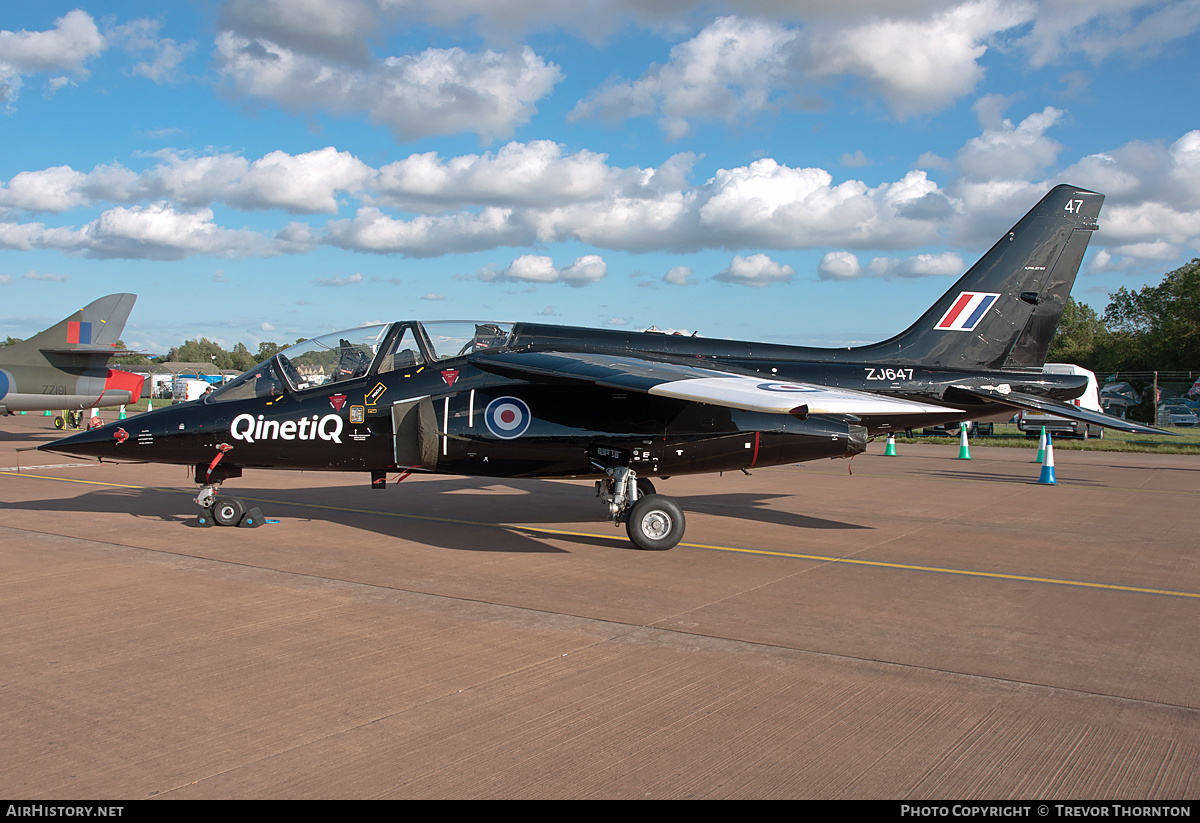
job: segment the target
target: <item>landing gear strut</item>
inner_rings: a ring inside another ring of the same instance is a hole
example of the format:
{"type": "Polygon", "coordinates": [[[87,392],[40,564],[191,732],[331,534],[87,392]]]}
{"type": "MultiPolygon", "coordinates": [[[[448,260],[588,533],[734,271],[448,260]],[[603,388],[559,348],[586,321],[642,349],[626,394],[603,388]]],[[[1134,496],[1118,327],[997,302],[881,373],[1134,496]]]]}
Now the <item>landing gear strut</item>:
{"type": "Polygon", "coordinates": [[[654,493],[654,487],[648,479],[636,477],[635,472],[627,467],[618,467],[607,470],[612,478],[596,482],[597,495],[608,507],[613,523],[625,523],[628,537],[641,550],[658,551],[671,549],[682,539],[685,528],[684,512],[673,499],[654,493]]]}

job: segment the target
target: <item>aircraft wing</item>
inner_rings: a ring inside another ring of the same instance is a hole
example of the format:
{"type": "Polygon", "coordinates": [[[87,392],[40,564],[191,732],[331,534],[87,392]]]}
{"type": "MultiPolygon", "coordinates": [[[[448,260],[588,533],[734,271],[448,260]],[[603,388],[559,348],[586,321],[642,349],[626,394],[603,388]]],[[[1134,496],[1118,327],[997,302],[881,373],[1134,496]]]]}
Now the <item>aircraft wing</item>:
{"type": "Polygon", "coordinates": [[[846,415],[853,416],[939,414],[953,413],[960,410],[810,383],[791,382],[757,376],[741,375],[714,369],[653,361],[633,356],[592,353],[532,352],[515,351],[472,355],[468,361],[486,371],[536,382],[582,382],[610,388],[642,392],[647,394],[750,411],[806,416],[810,414],[846,415]]]}
{"type": "Polygon", "coordinates": [[[952,392],[961,392],[974,397],[1011,406],[1017,408],[1041,412],[1131,433],[1161,435],[1173,435],[1174,433],[1073,405],[1064,402],[1013,391],[1007,385],[1003,384],[999,386],[953,386],[947,392],[948,400],[952,399],[952,392]]]}

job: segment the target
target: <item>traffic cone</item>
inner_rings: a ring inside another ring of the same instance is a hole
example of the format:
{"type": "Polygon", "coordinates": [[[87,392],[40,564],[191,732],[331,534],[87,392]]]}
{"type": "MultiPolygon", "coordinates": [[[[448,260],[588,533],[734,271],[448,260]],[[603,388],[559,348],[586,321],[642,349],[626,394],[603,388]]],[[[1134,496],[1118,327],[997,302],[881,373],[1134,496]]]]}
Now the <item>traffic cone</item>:
{"type": "Polygon", "coordinates": [[[50,410],[45,410],[44,415],[46,417],[51,417],[53,416],[50,410]]]}
{"type": "Polygon", "coordinates": [[[885,450],[884,456],[896,456],[895,438],[894,434],[889,433],[885,450]]]}
{"type": "Polygon", "coordinates": [[[1054,466],[1053,449],[1051,440],[1047,437],[1045,453],[1045,458],[1043,462],[1038,482],[1039,484],[1056,485],[1054,466]]]}
{"type": "Polygon", "coordinates": [[[967,423],[963,423],[961,427],[960,444],[960,449],[958,459],[968,460],[972,459],[969,452],[968,435],[967,433],[968,427],[967,423]]]}
{"type": "Polygon", "coordinates": [[[123,420],[127,419],[125,404],[120,406],[119,416],[118,420],[123,420]]]}
{"type": "Polygon", "coordinates": [[[147,411],[153,411],[153,407],[152,398],[148,399],[147,411]]]}
{"type": "Polygon", "coordinates": [[[1042,426],[1037,455],[1035,461],[1035,462],[1043,464],[1044,460],[1047,442],[1047,432],[1045,426],[1042,426]]]}

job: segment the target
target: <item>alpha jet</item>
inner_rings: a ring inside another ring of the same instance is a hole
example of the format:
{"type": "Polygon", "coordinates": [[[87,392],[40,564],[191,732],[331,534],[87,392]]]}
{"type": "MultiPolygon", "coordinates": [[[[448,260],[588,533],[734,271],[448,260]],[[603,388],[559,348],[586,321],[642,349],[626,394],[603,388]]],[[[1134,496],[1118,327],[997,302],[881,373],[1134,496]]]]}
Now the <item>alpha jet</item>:
{"type": "Polygon", "coordinates": [[[106,459],[193,465],[199,503],[217,524],[235,525],[246,511],[240,499],[220,494],[220,485],[248,468],[343,470],[370,473],[372,487],[383,487],[387,472],[417,471],[490,477],[597,478],[597,494],[640,549],[670,549],[684,536],[684,514],[675,501],[656,493],[650,479],[851,456],[863,451],[870,436],[925,425],[1010,416],[1021,407],[1048,411],[1127,430],[1158,431],[1076,407],[1067,402],[1083,393],[1086,378],[1041,374],[1041,368],[1100,209],[1103,195],[1070,186],[1057,186],[910,328],[882,344],[837,350],[523,323],[397,322],[330,334],[287,348],[206,397],[41,446],[44,450],[106,459]]]}
{"type": "Polygon", "coordinates": [[[131,404],[140,398],[143,385],[142,376],[107,368],[109,358],[128,353],[115,347],[136,299],[134,294],[113,294],[96,300],[48,329],[24,341],[0,348],[0,414],[28,411],[66,410],[104,407],[131,404]]]}

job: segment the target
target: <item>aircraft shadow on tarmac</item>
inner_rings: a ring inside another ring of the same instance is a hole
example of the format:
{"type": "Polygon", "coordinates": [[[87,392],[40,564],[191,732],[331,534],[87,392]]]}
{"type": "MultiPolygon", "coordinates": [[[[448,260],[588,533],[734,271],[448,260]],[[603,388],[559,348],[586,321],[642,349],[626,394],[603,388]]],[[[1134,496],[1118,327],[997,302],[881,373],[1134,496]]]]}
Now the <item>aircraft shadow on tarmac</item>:
{"type": "MultiPolygon", "coordinates": [[[[54,430],[28,429],[6,430],[0,429],[0,441],[11,442],[24,442],[34,444],[49,442],[69,434],[75,434],[83,429],[67,429],[62,431],[54,430]]],[[[46,455],[32,455],[36,457],[43,457],[46,455]]]]}
{"type": "MultiPolygon", "coordinates": [[[[551,553],[564,551],[548,544],[547,540],[637,551],[626,539],[624,527],[616,528],[604,518],[603,507],[585,486],[532,480],[498,481],[481,487],[478,479],[438,478],[381,493],[357,486],[276,489],[243,487],[233,492],[248,505],[260,507],[266,519],[279,519],[284,525],[308,521],[326,522],[431,546],[465,551],[551,553]],[[599,532],[596,536],[575,533],[551,535],[537,528],[545,523],[547,530],[599,532]],[[487,528],[489,535],[464,539],[464,528],[467,534],[487,528]]],[[[78,496],[0,503],[0,510],[128,515],[134,518],[195,527],[198,510],[185,491],[149,487],[140,489],[96,489],[78,496]]],[[[679,496],[686,514],[725,517],[804,530],[861,529],[870,527],[767,508],[771,500],[791,495],[763,493],[679,496]]],[[[250,536],[251,531],[233,530],[250,536]]]]}
{"type": "MultiPolygon", "coordinates": [[[[1036,484],[1039,480],[1040,466],[1030,463],[1030,472],[1021,474],[1001,472],[967,471],[963,470],[957,471],[952,470],[922,471],[918,473],[924,476],[929,477],[963,480],[976,480],[982,482],[1002,482],[1036,484]]],[[[1088,486],[1086,485],[1101,486],[1108,485],[1101,481],[1072,477],[1068,482],[1072,485],[1088,486]]]]}

